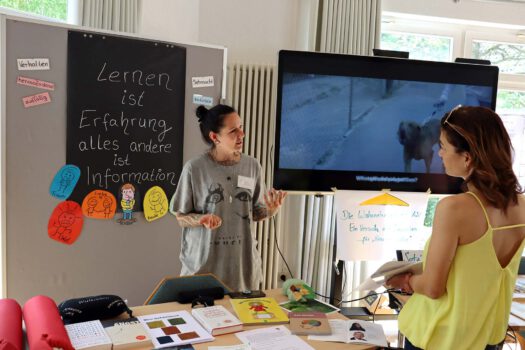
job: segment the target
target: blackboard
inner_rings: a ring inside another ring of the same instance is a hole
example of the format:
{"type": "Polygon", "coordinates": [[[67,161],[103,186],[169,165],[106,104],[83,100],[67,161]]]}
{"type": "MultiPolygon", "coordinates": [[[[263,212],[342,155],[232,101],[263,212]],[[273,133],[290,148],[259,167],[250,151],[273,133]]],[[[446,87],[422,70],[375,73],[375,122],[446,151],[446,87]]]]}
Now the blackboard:
{"type": "Polygon", "coordinates": [[[186,49],[177,45],[76,31],[68,31],[67,130],[67,163],[77,165],[81,171],[80,179],[71,198],[80,203],[89,192],[96,189],[104,189],[119,197],[119,188],[126,183],[132,183],[142,195],[153,185],[161,186],[169,197],[175,190],[182,167],[182,151],[184,127],[184,101],[186,49]]]}
{"type": "MultiPolygon", "coordinates": [[[[0,30],[5,37],[5,74],[1,76],[5,89],[5,113],[1,113],[5,139],[3,153],[5,157],[3,165],[5,186],[2,191],[5,211],[3,218],[5,229],[2,239],[5,243],[5,297],[14,298],[21,304],[35,295],[46,295],[58,302],[71,298],[114,293],[128,300],[129,305],[141,305],[163,276],[180,274],[181,265],[178,257],[181,244],[181,230],[174,216],[170,214],[148,223],[142,214],[135,215],[136,223],[122,226],[114,220],[97,220],[85,218],[82,233],[74,244],[67,245],[48,238],[47,227],[50,216],[61,200],[50,195],[50,185],[58,170],[66,164],[68,39],[70,31],[84,31],[85,29],[62,24],[51,24],[0,15],[0,30]],[[52,102],[25,109],[21,99],[46,90],[17,84],[18,75],[55,84],[55,89],[49,92],[52,102]],[[51,69],[38,71],[18,71],[17,62],[21,58],[47,58],[51,69]]],[[[173,43],[143,37],[114,33],[103,33],[92,31],[93,35],[109,35],[137,41],[155,42],[161,45],[175,45],[186,49],[184,136],[177,144],[183,146],[183,162],[203,153],[207,148],[201,138],[192,98],[195,93],[220,101],[226,50],[222,47],[205,45],[173,43]],[[214,86],[192,87],[192,78],[214,76],[214,86]]],[[[91,52],[87,55],[92,59],[104,52],[91,52]]]]}

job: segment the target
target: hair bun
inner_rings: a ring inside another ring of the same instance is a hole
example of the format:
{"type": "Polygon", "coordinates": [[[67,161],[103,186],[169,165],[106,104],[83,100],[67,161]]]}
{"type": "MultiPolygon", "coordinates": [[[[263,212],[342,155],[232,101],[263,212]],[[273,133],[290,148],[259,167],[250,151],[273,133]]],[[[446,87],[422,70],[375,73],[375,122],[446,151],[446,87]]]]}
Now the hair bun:
{"type": "Polygon", "coordinates": [[[196,115],[198,118],[199,122],[203,122],[202,121],[207,115],[209,110],[205,107],[205,106],[201,105],[196,109],[196,115]]]}

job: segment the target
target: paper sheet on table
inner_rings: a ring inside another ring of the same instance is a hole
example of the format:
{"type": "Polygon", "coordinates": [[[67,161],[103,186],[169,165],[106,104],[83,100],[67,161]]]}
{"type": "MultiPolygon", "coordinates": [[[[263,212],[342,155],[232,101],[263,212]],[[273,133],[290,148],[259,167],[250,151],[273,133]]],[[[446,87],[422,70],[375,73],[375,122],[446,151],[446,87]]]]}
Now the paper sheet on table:
{"type": "Polygon", "coordinates": [[[244,343],[249,345],[254,350],[312,350],[314,349],[300,338],[294,335],[292,335],[289,329],[283,326],[274,326],[276,327],[262,328],[236,333],[236,336],[244,343]]]}
{"type": "Polygon", "coordinates": [[[210,346],[209,345],[208,350],[251,350],[251,347],[247,344],[235,344],[237,345],[223,346],[210,346]]]}

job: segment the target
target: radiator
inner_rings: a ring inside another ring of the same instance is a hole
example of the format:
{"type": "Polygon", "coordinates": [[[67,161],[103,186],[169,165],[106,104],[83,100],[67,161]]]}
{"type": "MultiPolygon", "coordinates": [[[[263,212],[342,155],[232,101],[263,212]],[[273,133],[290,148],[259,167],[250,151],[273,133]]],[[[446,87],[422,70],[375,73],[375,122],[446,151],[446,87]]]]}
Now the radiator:
{"type": "MultiPolygon", "coordinates": [[[[262,166],[264,183],[269,187],[272,182],[273,166],[274,122],[275,118],[276,84],[277,75],[275,66],[271,65],[241,64],[229,64],[227,71],[227,96],[226,103],[235,108],[241,117],[245,131],[244,148],[245,153],[258,159],[262,166]]],[[[274,229],[279,227],[279,214],[272,220],[265,220],[256,224],[256,233],[259,250],[261,254],[263,275],[263,289],[277,288],[279,274],[278,268],[280,258],[275,245],[275,239],[282,241],[279,236],[279,230],[274,229]]]]}

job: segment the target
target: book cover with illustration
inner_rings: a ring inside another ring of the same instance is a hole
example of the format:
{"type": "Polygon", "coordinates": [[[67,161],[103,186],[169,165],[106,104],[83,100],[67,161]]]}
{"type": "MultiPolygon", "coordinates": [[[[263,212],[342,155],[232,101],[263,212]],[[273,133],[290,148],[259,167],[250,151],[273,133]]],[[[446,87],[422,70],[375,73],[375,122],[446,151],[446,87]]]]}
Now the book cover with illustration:
{"type": "Polygon", "coordinates": [[[238,319],[222,305],[216,305],[202,308],[194,308],[191,312],[193,317],[209,332],[213,335],[217,335],[236,332],[242,330],[243,326],[240,320],[238,319]]]}
{"type": "Polygon", "coordinates": [[[183,310],[179,311],[139,316],[138,319],[148,332],[153,344],[153,348],[166,348],[176,346],[214,341],[214,337],[209,333],[192,317],[188,311],[183,310]]]}
{"type": "Polygon", "coordinates": [[[151,349],[153,345],[147,332],[138,319],[134,317],[126,319],[110,320],[101,321],[104,328],[109,337],[110,337],[113,344],[113,350],[142,349],[151,349]]]}
{"type": "Polygon", "coordinates": [[[230,301],[241,322],[246,325],[271,324],[281,324],[288,323],[289,320],[284,310],[279,305],[274,298],[265,297],[267,298],[236,299],[231,299],[230,301]]]}
{"type": "Polygon", "coordinates": [[[288,316],[290,320],[290,325],[289,327],[292,334],[299,335],[331,335],[331,329],[326,314],[321,312],[290,312],[288,316]]]}

